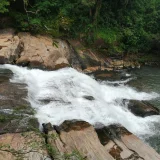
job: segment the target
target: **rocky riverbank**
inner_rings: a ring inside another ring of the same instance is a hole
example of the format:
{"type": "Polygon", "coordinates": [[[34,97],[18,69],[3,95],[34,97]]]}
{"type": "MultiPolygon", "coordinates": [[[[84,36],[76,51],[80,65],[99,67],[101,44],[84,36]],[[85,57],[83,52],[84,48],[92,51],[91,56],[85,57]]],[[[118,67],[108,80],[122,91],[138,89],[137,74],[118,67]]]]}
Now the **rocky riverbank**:
{"type": "Polygon", "coordinates": [[[106,127],[100,124],[99,123],[100,128],[95,129],[92,125],[84,121],[76,120],[66,121],[59,126],[53,126],[49,123],[47,124],[43,124],[43,129],[44,133],[40,133],[38,130],[34,131],[19,133],[9,133],[0,135],[0,159],[11,160],[23,159],[30,160],[36,160],[45,159],[49,160],[53,159],[64,160],[117,160],[152,160],[150,159],[158,160],[160,159],[160,155],[156,153],[153,149],[144,143],[138,138],[123,127],[119,125],[111,125],[106,127]]]}
{"type": "MultiPolygon", "coordinates": [[[[8,70],[4,70],[0,75],[0,155],[0,159],[11,160],[49,160],[53,159],[68,160],[80,160],[84,159],[89,160],[160,160],[160,155],[156,151],[147,145],[134,135],[122,126],[118,124],[107,126],[98,123],[94,126],[82,120],[75,120],[65,121],[59,126],[49,124],[43,124],[42,131],[39,131],[39,125],[38,120],[34,117],[35,111],[31,107],[27,99],[27,90],[25,84],[10,83],[9,79],[12,77],[12,73],[8,70]]],[[[34,36],[28,33],[16,33],[11,29],[0,31],[0,64],[6,64],[6,63],[48,70],[54,70],[69,66],[85,73],[95,73],[97,79],[121,79],[125,78],[112,70],[136,67],[140,67],[139,63],[135,61],[133,62],[123,59],[115,59],[109,58],[103,55],[99,55],[96,51],[90,49],[86,49],[80,42],[71,40],[67,41],[58,39],[54,39],[44,36],[34,36]]],[[[123,103],[127,103],[130,111],[137,116],[143,117],[160,114],[159,110],[147,102],[131,100],[130,101],[124,100],[123,103]]],[[[89,96],[83,97],[89,101],[93,101],[95,97],[89,96]]]]}
{"type": "Polygon", "coordinates": [[[72,40],[67,41],[58,39],[53,39],[47,36],[39,36],[41,35],[34,36],[28,33],[17,33],[17,35],[13,29],[0,30],[0,64],[6,64],[4,63],[14,64],[36,68],[46,69],[53,70],[65,67],[70,66],[78,70],[86,73],[95,71],[100,70],[109,70],[128,68],[140,67],[140,64],[136,61],[130,61],[124,58],[112,58],[105,55],[99,54],[96,50],[88,49],[84,46],[78,41],[72,40]]]}

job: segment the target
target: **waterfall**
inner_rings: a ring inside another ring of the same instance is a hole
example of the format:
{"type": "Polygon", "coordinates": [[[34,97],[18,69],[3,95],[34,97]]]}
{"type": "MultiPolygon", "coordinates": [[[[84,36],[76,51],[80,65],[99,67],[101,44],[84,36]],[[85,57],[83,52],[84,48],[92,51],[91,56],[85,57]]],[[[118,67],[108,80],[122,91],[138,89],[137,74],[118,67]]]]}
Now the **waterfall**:
{"type": "Polygon", "coordinates": [[[105,125],[113,124],[114,123],[118,123],[122,125],[132,132],[139,136],[148,134],[149,135],[153,134],[154,129],[154,123],[160,121],[160,116],[152,116],[144,118],[138,117],[133,114],[128,110],[127,105],[122,103],[123,99],[148,100],[154,99],[159,96],[157,93],[151,93],[139,92],[128,86],[122,85],[118,86],[114,86],[108,83],[98,82],[92,77],[79,72],[72,68],[66,68],[54,71],[44,71],[36,69],[31,69],[5,64],[7,65],[1,65],[0,68],[8,69],[13,72],[13,77],[10,79],[11,83],[24,83],[27,85],[28,93],[28,100],[33,108],[37,111],[35,116],[39,119],[40,124],[50,122],[55,125],[59,125],[61,123],[65,120],[79,119],[84,120],[94,125],[97,123],[101,123],[105,125]],[[85,98],[86,96],[91,96],[93,97],[92,101],[85,98]]]}

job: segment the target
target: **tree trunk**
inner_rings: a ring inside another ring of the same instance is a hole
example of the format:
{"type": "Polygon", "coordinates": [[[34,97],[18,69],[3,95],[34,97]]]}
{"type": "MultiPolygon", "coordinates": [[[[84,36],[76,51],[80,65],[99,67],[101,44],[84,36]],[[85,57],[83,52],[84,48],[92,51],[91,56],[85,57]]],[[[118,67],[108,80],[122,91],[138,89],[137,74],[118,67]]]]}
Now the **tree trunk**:
{"type": "Polygon", "coordinates": [[[101,8],[102,4],[102,0],[97,0],[96,2],[95,11],[93,24],[94,26],[96,31],[97,31],[98,19],[101,8]]]}

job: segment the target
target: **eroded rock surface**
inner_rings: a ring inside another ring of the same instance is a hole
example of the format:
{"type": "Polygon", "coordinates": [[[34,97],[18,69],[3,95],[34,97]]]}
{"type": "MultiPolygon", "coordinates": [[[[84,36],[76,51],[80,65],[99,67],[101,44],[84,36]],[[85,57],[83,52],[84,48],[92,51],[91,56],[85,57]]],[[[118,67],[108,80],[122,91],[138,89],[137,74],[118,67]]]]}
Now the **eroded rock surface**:
{"type": "Polygon", "coordinates": [[[100,54],[98,51],[86,48],[80,41],[72,40],[67,41],[59,39],[52,39],[51,37],[47,36],[34,35],[34,36],[29,33],[21,33],[15,34],[14,30],[10,29],[0,30],[0,64],[5,64],[5,63],[22,65],[23,66],[29,66],[35,68],[48,69],[53,70],[65,67],[71,66],[76,69],[85,73],[89,73],[99,71],[99,70],[103,71],[107,70],[108,71],[116,69],[121,69],[127,67],[133,67],[140,66],[136,62],[132,62],[127,60],[125,60],[121,57],[117,59],[118,58],[110,58],[104,54],[100,54]]]}
{"type": "Polygon", "coordinates": [[[130,100],[128,106],[129,110],[137,116],[144,117],[154,115],[158,115],[160,114],[159,109],[155,107],[151,104],[145,101],[130,100]]]}
{"type": "Polygon", "coordinates": [[[51,160],[49,155],[48,154],[46,147],[44,138],[39,134],[34,132],[24,132],[26,133],[22,133],[6,134],[0,135],[0,159],[3,160],[51,160]]]}
{"type": "Polygon", "coordinates": [[[109,71],[126,68],[131,68],[140,67],[140,64],[136,61],[132,61],[128,59],[121,56],[117,58],[118,57],[111,57],[107,55],[107,51],[103,54],[93,49],[87,48],[79,41],[73,40],[69,40],[70,43],[78,55],[78,59],[82,67],[83,72],[86,73],[90,73],[98,71],[109,71]]]}
{"type": "Polygon", "coordinates": [[[93,127],[88,123],[83,121],[79,121],[73,120],[75,121],[66,121],[61,125],[58,127],[54,127],[54,129],[48,131],[48,137],[49,135],[47,142],[57,151],[55,156],[58,157],[64,158],[67,153],[71,158],[75,158],[77,160],[79,159],[75,157],[81,157],[81,159],[96,160],[106,160],[106,159],[110,160],[114,160],[112,156],[108,153],[105,150],[103,146],[100,142],[96,133],[93,127]],[[51,138],[51,135],[55,135],[56,138],[54,139],[51,138]]]}
{"type": "Polygon", "coordinates": [[[44,124],[45,133],[47,134],[47,142],[55,151],[55,153],[51,155],[53,159],[59,159],[64,160],[66,155],[72,159],[76,159],[76,160],[80,159],[93,160],[150,160],[152,159],[156,160],[160,160],[160,155],[154,150],[143,142],[138,138],[123,127],[119,125],[111,125],[107,127],[103,127],[95,130],[93,126],[86,122],[78,120],[73,120],[71,121],[67,121],[63,122],[60,126],[54,126],[54,127],[50,124],[44,124]]]}
{"type": "Polygon", "coordinates": [[[16,64],[29,66],[34,67],[52,69],[57,69],[65,67],[70,65],[68,61],[70,53],[68,52],[70,52],[68,44],[61,40],[56,39],[58,40],[53,41],[52,38],[44,36],[33,36],[28,33],[19,33],[18,35],[20,39],[20,42],[23,47],[20,58],[16,61],[16,64]]]}
{"type": "Polygon", "coordinates": [[[4,30],[0,30],[0,64],[11,63],[12,63],[18,59],[20,52],[20,43],[19,38],[18,36],[14,34],[14,30],[10,29],[6,29],[4,30]]]}

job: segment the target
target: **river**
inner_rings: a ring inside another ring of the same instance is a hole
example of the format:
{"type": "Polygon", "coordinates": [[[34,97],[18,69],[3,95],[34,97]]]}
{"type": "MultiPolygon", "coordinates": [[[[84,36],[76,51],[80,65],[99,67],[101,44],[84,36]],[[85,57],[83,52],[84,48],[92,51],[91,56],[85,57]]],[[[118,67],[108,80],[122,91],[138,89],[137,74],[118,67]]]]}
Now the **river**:
{"type": "MultiPolygon", "coordinates": [[[[134,86],[134,87],[140,91],[149,92],[155,92],[159,94],[160,94],[160,68],[156,67],[143,67],[140,69],[132,70],[131,72],[132,76],[136,77],[137,78],[130,83],[134,86]]],[[[157,133],[152,135],[153,136],[144,137],[146,142],[148,143],[160,153],[160,121],[158,121],[154,124],[155,126],[153,130],[153,133],[157,133]]],[[[160,99],[158,96],[158,98],[150,100],[150,104],[151,103],[155,106],[160,109],[160,99]]]]}
{"type": "Polygon", "coordinates": [[[155,148],[160,153],[160,143],[159,139],[160,133],[160,116],[151,116],[143,118],[138,117],[133,114],[128,110],[127,106],[122,103],[123,99],[147,100],[154,104],[155,106],[160,108],[160,70],[157,68],[144,67],[144,68],[127,72],[122,72],[123,76],[125,75],[126,79],[117,81],[101,80],[96,81],[94,75],[89,76],[79,72],[72,68],[66,68],[55,71],[44,71],[36,69],[29,69],[16,66],[8,65],[1,65],[0,67],[3,71],[7,69],[13,72],[13,74],[10,78],[11,83],[25,84],[28,91],[27,98],[31,105],[36,111],[35,115],[38,119],[40,124],[50,122],[55,125],[61,124],[64,120],[75,119],[81,119],[91,123],[96,126],[100,123],[106,125],[115,123],[119,123],[155,148]],[[85,98],[87,97],[92,97],[92,101],[85,98]]]}

